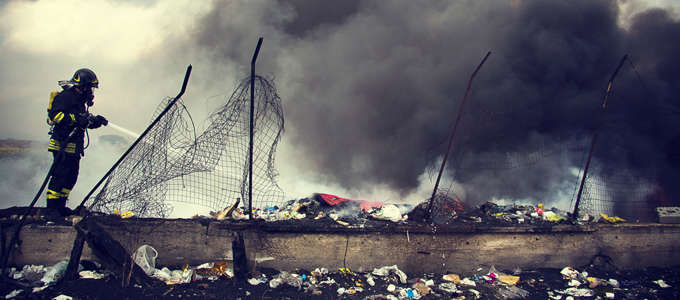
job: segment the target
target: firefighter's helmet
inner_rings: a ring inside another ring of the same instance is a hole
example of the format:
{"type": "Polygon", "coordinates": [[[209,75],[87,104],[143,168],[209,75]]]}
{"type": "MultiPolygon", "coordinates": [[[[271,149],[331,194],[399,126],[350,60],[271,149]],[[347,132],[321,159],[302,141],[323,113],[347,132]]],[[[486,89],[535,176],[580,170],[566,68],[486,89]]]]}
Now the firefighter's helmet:
{"type": "Polygon", "coordinates": [[[91,70],[86,68],[82,68],[77,70],[70,81],[74,85],[80,87],[89,87],[98,88],[99,82],[95,73],[91,70]]]}

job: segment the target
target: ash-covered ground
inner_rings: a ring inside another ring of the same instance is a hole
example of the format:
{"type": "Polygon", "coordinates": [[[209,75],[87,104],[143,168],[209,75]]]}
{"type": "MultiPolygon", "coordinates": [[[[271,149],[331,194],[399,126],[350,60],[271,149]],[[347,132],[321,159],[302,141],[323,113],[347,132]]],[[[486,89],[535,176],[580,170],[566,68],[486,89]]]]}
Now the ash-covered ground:
{"type": "MultiPolygon", "coordinates": [[[[81,261],[80,279],[69,281],[59,281],[65,262],[50,266],[16,266],[8,275],[12,280],[1,284],[0,296],[16,299],[110,299],[402,299],[680,299],[680,265],[657,268],[623,270],[613,264],[610,258],[599,255],[583,266],[565,266],[561,269],[543,268],[538,261],[534,269],[504,270],[483,264],[472,270],[451,269],[444,273],[406,274],[396,266],[383,266],[364,272],[342,268],[330,270],[319,267],[314,270],[297,269],[293,270],[256,269],[249,273],[246,280],[235,279],[232,262],[210,262],[197,266],[156,266],[147,274],[156,279],[152,286],[140,286],[132,280],[129,284],[95,262],[81,261]]],[[[384,204],[351,200],[329,195],[325,199],[317,194],[313,197],[290,201],[280,207],[273,206],[254,211],[253,216],[261,223],[331,227],[339,229],[382,228],[389,230],[395,226],[414,226],[434,224],[438,226],[466,226],[472,224],[495,226],[550,226],[558,224],[581,224],[595,222],[626,222],[614,216],[582,216],[577,220],[567,212],[530,205],[516,206],[503,206],[488,202],[477,207],[470,208],[451,198],[439,200],[433,208],[431,220],[427,218],[427,202],[416,206],[384,204]]],[[[210,217],[195,217],[200,221],[247,222],[242,207],[213,213],[210,217]]],[[[44,218],[39,209],[30,214],[29,222],[48,224],[66,224],[75,218],[44,218]]],[[[3,222],[16,222],[16,216],[26,208],[12,208],[0,213],[3,222]]]]}

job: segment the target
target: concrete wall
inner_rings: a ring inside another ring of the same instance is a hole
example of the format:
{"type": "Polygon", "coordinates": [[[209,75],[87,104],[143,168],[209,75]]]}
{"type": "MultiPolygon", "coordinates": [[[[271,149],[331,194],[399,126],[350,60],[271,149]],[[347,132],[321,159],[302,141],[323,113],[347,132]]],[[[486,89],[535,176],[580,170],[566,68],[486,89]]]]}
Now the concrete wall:
{"type": "MultiPolygon", "coordinates": [[[[577,266],[585,265],[597,254],[609,256],[618,268],[634,268],[680,264],[680,224],[636,224],[536,227],[489,227],[481,226],[438,228],[395,225],[381,231],[358,228],[311,228],[289,227],[272,224],[235,224],[186,220],[129,219],[102,221],[102,225],[131,252],[143,244],[149,244],[159,251],[157,264],[177,266],[187,263],[193,265],[211,261],[232,260],[232,242],[235,232],[241,232],[245,237],[247,255],[252,264],[284,270],[304,269],[311,270],[318,267],[333,269],[344,266],[356,271],[370,270],[376,267],[395,264],[407,272],[434,272],[455,271],[463,274],[480,266],[494,265],[501,269],[577,266]]],[[[10,261],[13,265],[34,264],[52,264],[69,257],[75,232],[70,226],[44,226],[28,225],[21,231],[22,244],[10,261]]],[[[92,259],[90,250],[85,248],[83,259],[92,259]]]]}

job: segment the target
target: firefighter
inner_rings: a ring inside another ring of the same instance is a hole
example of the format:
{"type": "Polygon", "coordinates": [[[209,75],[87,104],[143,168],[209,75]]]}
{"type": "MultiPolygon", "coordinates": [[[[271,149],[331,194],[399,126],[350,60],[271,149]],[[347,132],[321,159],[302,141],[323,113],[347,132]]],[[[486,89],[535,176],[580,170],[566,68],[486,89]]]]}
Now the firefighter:
{"type": "Polygon", "coordinates": [[[63,88],[61,92],[51,92],[48,108],[48,123],[51,127],[50,134],[51,138],[47,149],[53,154],[53,167],[46,195],[46,203],[48,209],[56,210],[62,217],[73,213],[66,205],[69,195],[77,180],[79,169],[80,158],[84,155],[84,143],[86,130],[108,125],[107,119],[100,115],[94,116],[88,110],[94,103],[93,89],[98,88],[99,82],[94,72],[87,68],[83,68],[76,71],[71,79],[60,81],[59,85],[63,88]]]}

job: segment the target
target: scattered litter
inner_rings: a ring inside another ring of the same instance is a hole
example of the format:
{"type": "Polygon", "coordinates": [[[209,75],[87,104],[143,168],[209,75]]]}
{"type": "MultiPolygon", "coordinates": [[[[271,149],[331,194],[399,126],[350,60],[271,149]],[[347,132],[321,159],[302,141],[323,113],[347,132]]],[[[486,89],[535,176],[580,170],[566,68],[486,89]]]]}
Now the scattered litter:
{"type": "Polygon", "coordinates": [[[47,267],[45,273],[40,281],[46,286],[56,283],[64,274],[68,265],[68,261],[64,260],[59,262],[51,267],[47,267]]]}
{"type": "Polygon", "coordinates": [[[670,285],[664,282],[664,280],[660,279],[652,282],[657,283],[655,284],[659,285],[659,287],[663,288],[667,288],[671,287],[670,285]]]}
{"type": "Polygon", "coordinates": [[[321,286],[325,285],[329,285],[336,284],[336,281],[334,279],[330,278],[327,279],[323,281],[320,281],[318,285],[321,286]]]}
{"type": "Polygon", "coordinates": [[[445,283],[441,283],[438,287],[439,290],[450,293],[454,293],[458,291],[457,288],[456,284],[452,282],[443,282],[445,283]]]}
{"type": "Polygon", "coordinates": [[[367,283],[371,286],[375,286],[375,281],[372,275],[369,273],[370,274],[366,274],[366,279],[367,283]]]}
{"type": "Polygon", "coordinates": [[[412,288],[415,290],[417,290],[419,294],[425,296],[431,293],[432,289],[423,282],[418,282],[414,284],[413,284],[412,288]]]}
{"type": "Polygon", "coordinates": [[[158,252],[150,245],[142,245],[137,249],[133,255],[133,259],[138,266],[146,273],[146,275],[150,276],[154,274],[155,268],[155,262],[158,256],[158,252]]]}
{"type": "Polygon", "coordinates": [[[391,265],[393,266],[384,266],[380,268],[375,268],[372,272],[373,275],[382,276],[387,276],[391,274],[389,273],[393,273],[398,276],[401,283],[405,284],[407,279],[407,275],[402,271],[398,269],[399,268],[395,265],[391,265]]]}
{"type": "Polygon", "coordinates": [[[580,274],[578,271],[571,267],[564,267],[560,272],[563,276],[564,279],[568,279],[569,280],[578,278],[580,274]]]}
{"type": "Polygon", "coordinates": [[[619,288],[620,284],[619,283],[616,279],[609,279],[608,281],[609,285],[610,285],[615,288],[619,288]]]}
{"type": "Polygon", "coordinates": [[[514,286],[515,285],[519,282],[520,278],[519,276],[507,275],[499,275],[498,278],[499,281],[504,283],[508,285],[514,286]]]}
{"type": "Polygon", "coordinates": [[[610,223],[614,223],[625,222],[626,220],[617,216],[611,216],[611,217],[606,214],[602,213],[600,213],[600,217],[604,220],[610,223]]]}
{"type": "Polygon", "coordinates": [[[176,270],[171,270],[165,267],[161,269],[155,269],[153,274],[151,276],[164,282],[167,284],[175,284],[186,283],[191,282],[193,271],[192,269],[176,270]]]}
{"type": "Polygon", "coordinates": [[[401,211],[397,206],[393,204],[383,206],[379,209],[370,214],[370,216],[376,219],[381,220],[388,220],[394,222],[398,222],[404,220],[406,216],[402,217],[401,211]]]}
{"type": "Polygon", "coordinates": [[[348,294],[349,295],[353,295],[357,293],[363,292],[363,288],[359,287],[342,288],[342,287],[337,290],[338,295],[348,294]]]}
{"type": "Polygon", "coordinates": [[[459,276],[460,275],[454,274],[447,274],[442,276],[443,280],[444,280],[452,282],[456,284],[460,284],[461,280],[459,276]]]}
{"type": "Polygon", "coordinates": [[[365,300],[386,300],[384,299],[391,300],[399,300],[399,298],[393,295],[389,294],[387,295],[374,295],[363,298],[365,300]]]}
{"type": "Polygon", "coordinates": [[[275,288],[279,286],[284,283],[297,288],[300,289],[302,285],[302,279],[300,275],[283,271],[280,272],[280,273],[270,280],[269,284],[271,288],[275,288]]]}
{"type": "Polygon", "coordinates": [[[79,274],[80,278],[85,279],[101,279],[106,277],[107,275],[108,274],[98,273],[96,271],[84,270],[85,271],[80,271],[79,274]]]}
{"type": "Polygon", "coordinates": [[[16,280],[22,280],[33,283],[39,281],[42,277],[46,271],[45,267],[41,265],[24,265],[21,271],[14,272],[11,277],[16,280]]]}
{"type": "Polygon", "coordinates": [[[116,216],[117,215],[124,219],[133,217],[134,215],[135,214],[131,211],[120,212],[116,209],[115,208],[113,212],[116,216]]]}
{"type": "Polygon", "coordinates": [[[466,277],[461,280],[460,279],[460,284],[468,286],[476,286],[476,283],[472,280],[466,277]]]}
{"type": "Polygon", "coordinates": [[[551,222],[555,222],[564,221],[568,219],[564,216],[559,215],[552,211],[547,211],[543,213],[543,219],[551,222]]]}
{"type": "Polygon", "coordinates": [[[11,292],[5,296],[5,299],[9,299],[13,298],[17,296],[23,292],[23,290],[19,289],[11,292]]]}
{"type": "Polygon", "coordinates": [[[525,290],[515,286],[510,286],[508,287],[502,288],[497,291],[500,296],[501,299],[523,299],[527,297],[529,293],[529,292],[525,290]]]}
{"type": "MultiPolygon", "coordinates": [[[[493,266],[489,268],[488,273],[480,272],[482,268],[477,269],[477,275],[461,278],[458,274],[450,273],[442,275],[428,274],[408,280],[407,275],[395,265],[372,269],[370,272],[353,271],[348,268],[339,268],[332,274],[325,268],[317,268],[310,272],[303,271],[299,274],[282,271],[274,276],[257,273],[247,280],[252,289],[275,289],[287,284],[308,296],[372,299],[412,299],[435,298],[458,299],[482,298],[505,299],[523,299],[529,297],[529,290],[543,289],[539,284],[553,281],[534,277],[522,271],[514,271],[512,275],[504,274],[493,266]],[[368,291],[374,292],[386,288],[385,295],[360,295],[368,291]],[[528,277],[520,288],[520,277],[523,273],[528,277]],[[338,284],[331,276],[341,276],[338,284]],[[326,292],[329,287],[332,292],[326,292]],[[333,296],[334,291],[338,296],[333,296]],[[375,289],[369,288],[379,286],[375,289]]],[[[637,281],[618,280],[613,278],[605,279],[589,276],[589,272],[595,274],[600,274],[596,270],[580,271],[570,267],[565,267],[559,271],[564,281],[543,291],[548,294],[542,298],[559,300],[578,299],[585,297],[597,297],[601,299],[629,298],[635,287],[645,285],[637,281]],[[562,290],[554,289],[567,286],[562,290]]],[[[205,279],[232,278],[233,270],[229,269],[229,262],[207,262],[192,269],[187,264],[179,270],[171,270],[166,267],[154,270],[153,276],[169,284],[179,284],[205,279]]],[[[49,267],[26,265],[18,270],[13,267],[10,271],[10,276],[25,281],[29,278],[34,278],[33,286],[42,285],[33,289],[34,293],[40,292],[52,284],[49,278],[60,278],[68,261],[63,261],[49,267]]],[[[81,278],[100,279],[112,274],[108,271],[87,270],[78,272],[81,278]]],[[[150,247],[141,248],[140,257],[152,258],[158,255],[150,247]]],[[[664,295],[663,291],[646,287],[640,297],[647,293],[664,295]]],[[[663,279],[652,281],[661,288],[671,288],[663,279]]],[[[17,297],[23,290],[16,290],[4,297],[8,299],[17,297]]],[[[72,299],[68,295],[60,295],[58,299],[72,299]]],[[[208,287],[212,283],[200,283],[208,287]]],[[[251,291],[243,291],[247,296],[251,291]]],[[[34,295],[40,297],[45,295],[34,295]]]]}
{"type": "Polygon", "coordinates": [[[416,299],[420,299],[421,297],[421,295],[417,292],[419,291],[409,288],[405,289],[401,289],[399,293],[400,297],[401,298],[416,299]]]}
{"type": "Polygon", "coordinates": [[[198,266],[193,271],[197,280],[202,278],[206,278],[210,280],[216,280],[221,277],[232,278],[234,275],[233,270],[225,260],[221,262],[209,263],[205,263],[198,266]]]}
{"type": "Polygon", "coordinates": [[[593,289],[600,285],[602,282],[602,281],[594,277],[587,277],[587,280],[589,284],[589,288],[593,289]]]}
{"type": "Polygon", "coordinates": [[[263,283],[267,282],[267,281],[266,277],[262,276],[263,277],[255,278],[251,278],[247,281],[252,285],[260,285],[258,284],[263,283]]]}
{"type": "Polygon", "coordinates": [[[582,288],[571,287],[564,290],[557,290],[558,293],[565,294],[572,296],[579,297],[591,297],[595,295],[595,293],[592,289],[582,288]]]}

